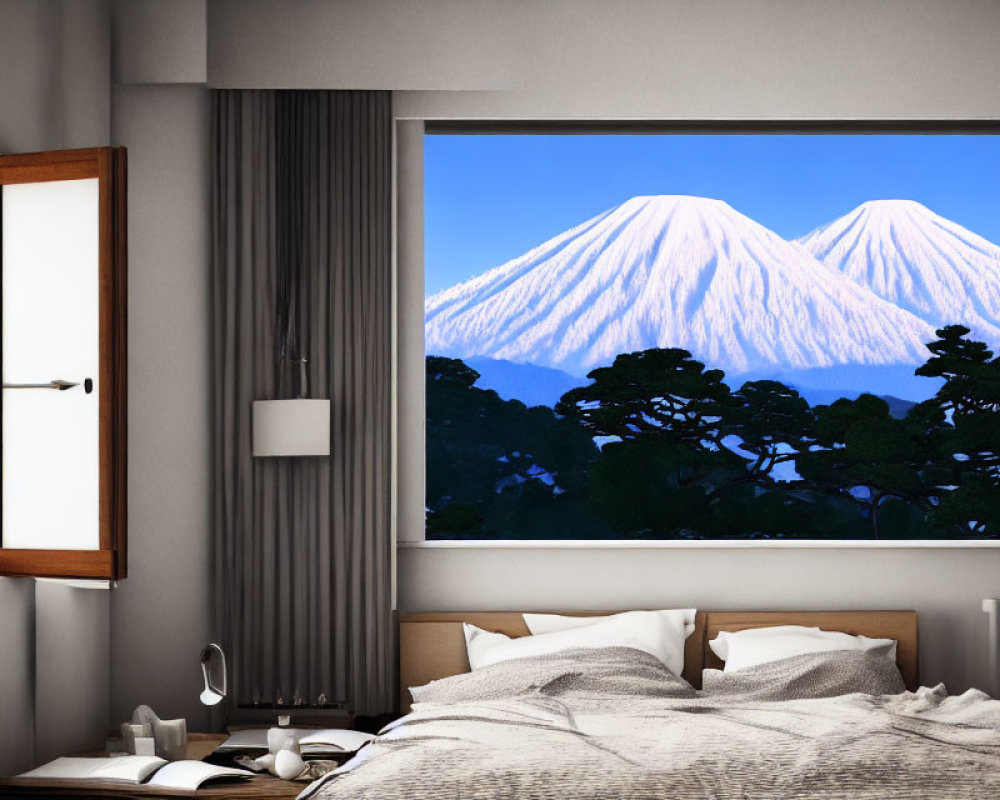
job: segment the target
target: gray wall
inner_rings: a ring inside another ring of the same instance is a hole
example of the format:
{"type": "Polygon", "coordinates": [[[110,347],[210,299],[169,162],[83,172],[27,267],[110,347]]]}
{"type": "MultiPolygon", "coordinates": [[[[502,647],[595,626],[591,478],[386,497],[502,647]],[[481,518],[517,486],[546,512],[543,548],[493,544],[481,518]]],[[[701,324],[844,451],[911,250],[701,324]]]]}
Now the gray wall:
{"type": "Polygon", "coordinates": [[[129,577],[112,594],[112,720],[124,720],[135,706],[145,702],[164,717],[186,716],[191,730],[204,730],[208,719],[198,700],[200,676],[197,656],[210,637],[210,365],[209,175],[208,170],[209,94],[203,86],[134,84],[114,86],[114,141],[129,148],[129,577]]]}
{"type": "Polygon", "coordinates": [[[200,84],[206,81],[207,47],[207,21],[205,0],[115,0],[113,24],[113,80],[120,84],[200,84]]]}
{"type": "MultiPolygon", "coordinates": [[[[47,87],[45,32],[48,14],[42,4],[21,0],[1,0],[0,17],[5,22],[0,32],[0,153],[43,148],[55,137],[45,134],[49,108],[40,98],[47,87]]],[[[33,659],[34,637],[34,584],[30,580],[0,578],[0,640],[6,644],[0,651],[0,776],[30,766],[34,749],[34,670],[33,659]]]]}
{"type": "Polygon", "coordinates": [[[716,0],[436,0],[343,0],[337,3],[272,0],[209,0],[209,83],[214,86],[272,88],[384,88],[400,90],[395,109],[400,117],[759,118],[968,118],[1000,116],[1000,47],[1000,3],[990,0],[716,0]]]}
{"type": "Polygon", "coordinates": [[[109,659],[111,629],[109,610],[110,592],[106,589],[77,588],[56,582],[38,581],[35,585],[35,684],[34,690],[35,740],[34,759],[36,763],[50,760],[56,757],[102,746],[109,724],[108,714],[111,690],[109,659]]]}
{"type": "MultiPolygon", "coordinates": [[[[108,723],[110,607],[110,592],[0,578],[0,718],[0,775],[20,771],[59,748],[74,751],[101,743],[108,723]]],[[[0,152],[27,152],[55,148],[85,147],[109,143],[110,121],[110,4],[104,0],[0,0],[0,152]]]]}
{"type": "Polygon", "coordinates": [[[49,149],[93,146],[108,142],[110,120],[110,0],[0,0],[0,152],[22,152],[49,149]]]}
{"type": "Polygon", "coordinates": [[[112,593],[111,718],[125,720],[138,703],[150,704],[161,717],[187,717],[189,730],[206,730],[210,719],[198,699],[200,688],[199,652],[210,636],[211,408],[209,218],[209,92],[204,86],[206,63],[206,13],[204,0],[115,0],[113,33],[113,142],[129,149],[129,578],[112,593]]]}
{"type": "Polygon", "coordinates": [[[34,581],[27,579],[0,578],[0,640],[5,644],[0,650],[0,776],[16,773],[31,766],[34,756],[34,581]]]}
{"type": "Polygon", "coordinates": [[[424,0],[415,3],[404,0],[295,0],[208,0],[209,55],[209,85],[227,88],[479,89],[508,87],[518,74],[523,49],[518,38],[526,4],[517,0],[424,0]]]}

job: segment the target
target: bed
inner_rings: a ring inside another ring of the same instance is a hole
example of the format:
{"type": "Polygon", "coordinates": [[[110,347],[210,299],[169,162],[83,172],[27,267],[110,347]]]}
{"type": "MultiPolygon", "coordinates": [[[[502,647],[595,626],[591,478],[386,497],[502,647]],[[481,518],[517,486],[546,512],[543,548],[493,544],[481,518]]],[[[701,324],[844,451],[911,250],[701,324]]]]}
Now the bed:
{"type": "Polygon", "coordinates": [[[823,800],[847,797],[876,800],[968,800],[1000,795],[1000,703],[975,690],[950,698],[942,686],[919,688],[917,618],[915,612],[700,612],[684,647],[682,681],[650,654],[624,647],[576,650],[510,661],[470,672],[462,622],[514,637],[529,634],[521,613],[405,614],[400,621],[400,670],[403,687],[427,685],[412,708],[406,690],[400,700],[409,712],[338,772],[309,787],[302,796],[327,800],[428,800],[447,797],[475,800],[540,798],[624,798],[678,800],[823,800]],[[825,690],[875,662],[862,653],[809,654],[726,675],[709,643],[718,634],[780,625],[807,625],[862,636],[896,640],[895,659],[878,663],[899,684],[890,692],[825,690]]]}

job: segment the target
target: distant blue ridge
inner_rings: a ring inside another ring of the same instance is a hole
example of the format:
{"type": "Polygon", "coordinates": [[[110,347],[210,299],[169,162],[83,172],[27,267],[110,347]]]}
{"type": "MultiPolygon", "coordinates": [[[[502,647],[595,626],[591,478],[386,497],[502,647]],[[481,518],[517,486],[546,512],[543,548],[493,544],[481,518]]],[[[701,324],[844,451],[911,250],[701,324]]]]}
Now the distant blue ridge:
{"type": "MultiPolygon", "coordinates": [[[[812,405],[829,404],[840,398],[853,399],[865,392],[879,396],[887,401],[893,416],[902,417],[914,405],[933,396],[944,381],[915,376],[913,365],[886,365],[882,366],[849,365],[793,371],[770,375],[756,374],[733,375],[725,380],[734,390],[749,380],[776,380],[793,387],[812,405]]],[[[556,369],[482,357],[462,359],[480,374],[476,387],[495,391],[504,400],[516,399],[530,406],[540,405],[552,408],[566,391],[587,384],[588,380],[556,369]]]]}
{"type": "Polygon", "coordinates": [[[504,400],[517,399],[529,407],[539,405],[553,407],[563,394],[573,388],[590,383],[586,378],[580,378],[556,369],[528,364],[522,364],[483,357],[474,357],[462,360],[469,366],[479,372],[481,377],[475,384],[478,388],[493,389],[504,400]]]}

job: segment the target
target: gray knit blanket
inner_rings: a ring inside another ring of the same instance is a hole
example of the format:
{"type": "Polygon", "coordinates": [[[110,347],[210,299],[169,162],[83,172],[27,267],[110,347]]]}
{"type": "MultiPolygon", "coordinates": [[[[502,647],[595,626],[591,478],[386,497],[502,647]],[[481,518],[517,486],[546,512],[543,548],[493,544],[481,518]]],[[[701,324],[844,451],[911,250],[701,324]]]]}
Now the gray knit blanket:
{"type": "Polygon", "coordinates": [[[706,676],[706,691],[697,692],[650,656],[628,648],[606,648],[512,661],[428,684],[414,691],[414,711],[392,725],[341,769],[309,786],[300,796],[328,800],[591,800],[618,798],[641,800],[976,800],[1000,797],[1000,703],[975,690],[950,698],[942,686],[905,693],[894,667],[854,652],[804,656],[733,673],[706,676]]]}

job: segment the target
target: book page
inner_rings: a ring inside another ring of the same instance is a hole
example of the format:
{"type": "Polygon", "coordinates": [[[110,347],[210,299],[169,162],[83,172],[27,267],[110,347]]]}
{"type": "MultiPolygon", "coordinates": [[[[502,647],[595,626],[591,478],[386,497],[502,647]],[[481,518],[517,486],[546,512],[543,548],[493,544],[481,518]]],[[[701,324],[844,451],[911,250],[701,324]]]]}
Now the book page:
{"type": "Polygon", "coordinates": [[[253,773],[246,770],[223,767],[199,761],[185,760],[170,763],[158,770],[146,785],[151,786],[157,786],[194,791],[199,788],[201,784],[209,780],[222,777],[241,778],[252,777],[253,773]]]}
{"type": "Polygon", "coordinates": [[[108,758],[62,757],[35,769],[17,776],[25,778],[86,780],[116,780],[139,784],[166,762],[163,758],[144,756],[121,756],[108,758]]]}
{"type": "MultiPolygon", "coordinates": [[[[376,737],[372,734],[348,729],[335,728],[319,730],[282,728],[287,731],[300,734],[299,743],[304,754],[310,754],[332,751],[353,752],[376,737]]],[[[239,750],[268,750],[268,729],[247,729],[234,732],[218,749],[222,751],[239,750]]]]}
{"type": "Polygon", "coordinates": [[[299,743],[304,748],[304,752],[318,750],[319,746],[332,747],[347,752],[352,752],[357,750],[362,746],[376,738],[373,734],[347,729],[326,729],[308,733],[300,738],[299,743]],[[306,746],[315,746],[309,748],[309,751],[305,750],[306,746]]]}
{"type": "Polygon", "coordinates": [[[228,739],[220,745],[219,750],[268,749],[267,734],[268,728],[249,728],[231,733],[228,739]]]}

